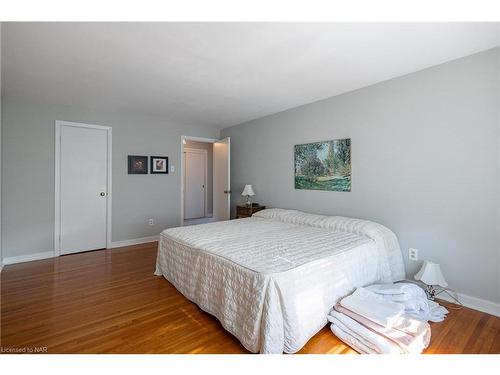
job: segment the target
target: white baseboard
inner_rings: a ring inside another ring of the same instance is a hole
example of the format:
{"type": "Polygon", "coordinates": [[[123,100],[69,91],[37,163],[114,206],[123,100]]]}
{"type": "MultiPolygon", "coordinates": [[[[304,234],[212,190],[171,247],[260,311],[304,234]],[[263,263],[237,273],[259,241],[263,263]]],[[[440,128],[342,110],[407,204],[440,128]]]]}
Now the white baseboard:
{"type": "MultiPolygon", "coordinates": [[[[469,308],[500,317],[500,304],[490,301],[486,300],[460,293],[457,293],[457,296],[460,302],[465,306],[469,308]]],[[[445,293],[441,293],[436,298],[442,299],[446,301],[454,303],[455,301],[445,293]]]]}
{"type": "Polygon", "coordinates": [[[54,251],[45,251],[47,252],[42,252],[24,255],[11,257],[7,257],[3,259],[3,265],[7,265],[38,260],[50,258],[54,257],[54,251]]]}
{"type": "Polygon", "coordinates": [[[146,237],[133,239],[120,241],[113,241],[112,244],[112,248],[116,248],[140,244],[157,241],[159,240],[159,235],[154,235],[156,236],[152,236],[146,237]]]}

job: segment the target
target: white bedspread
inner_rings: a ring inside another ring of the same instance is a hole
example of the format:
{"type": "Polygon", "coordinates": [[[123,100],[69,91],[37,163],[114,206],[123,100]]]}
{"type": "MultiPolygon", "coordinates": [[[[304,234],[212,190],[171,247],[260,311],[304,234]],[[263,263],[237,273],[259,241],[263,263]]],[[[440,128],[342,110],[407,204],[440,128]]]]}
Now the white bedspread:
{"type": "Polygon", "coordinates": [[[361,220],[308,214],[293,210],[270,209],[259,212],[251,218],[168,229],[161,233],[155,275],[162,275],[189,299],[206,311],[217,317],[225,328],[239,339],[249,351],[265,353],[293,353],[301,349],[304,344],[327,323],[327,315],[337,300],[355,289],[378,281],[385,282],[394,281],[404,278],[404,269],[397,239],[391,231],[378,224],[361,220]]]}

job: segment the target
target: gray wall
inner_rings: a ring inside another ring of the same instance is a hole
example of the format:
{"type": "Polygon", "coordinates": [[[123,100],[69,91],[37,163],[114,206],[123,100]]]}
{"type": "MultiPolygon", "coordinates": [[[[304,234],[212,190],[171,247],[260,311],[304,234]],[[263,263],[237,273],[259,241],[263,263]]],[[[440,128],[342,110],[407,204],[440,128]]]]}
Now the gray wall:
{"type": "Polygon", "coordinates": [[[213,143],[209,143],[193,141],[187,140],[185,147],[188,148],[207,150],[207,156],[208,160],[207,161],[208,165],[207,172],[207,214],[212,216],[213,212],[213,143]]]}
{"type": "Polygon", "coordinates": [[[256,193],[255,201],[275,207],[293,208],[316,213],[357,217],[377,221],[391,228],[399,237],[409,276],[413,276],[420,262],[408,262],[408,247],[420,249],[420,258],[439,262],[450,286],[463,293],[493,301],[499,301],[499,150],[499,50],[494,49],[318,102],[293,109],[223,130],[221,135],[232,137],[231,169],[233,204],[243,200],[240,193],[245,183],[252,183],[256,193]],[[346,137],[352,139],[352,192],[335,192],[295,190],[293,179],[293,145],[298,144],[346,137]]]}
{"type": "Polygon", "coordinates": [[[4,258],[53,250],[54,214],[54,120],[62,120],[111,126],[113,130],[113,217],[112,240],[117,241],[155,235],[165,228],[180,225],[180,167],[181,135],[217,138],[220,131],[203,127],[188,126],[172,123],[160,118],[101,112],[8,96],[3,99],[3,205],[2,209],[4,258]],[[176,166],[176,173],[165,175],[127,175],[127,154],[168,156],[170,164],[176,166]],[[147,218],[155,219],[155,226],[147,226],[147,218]]]}

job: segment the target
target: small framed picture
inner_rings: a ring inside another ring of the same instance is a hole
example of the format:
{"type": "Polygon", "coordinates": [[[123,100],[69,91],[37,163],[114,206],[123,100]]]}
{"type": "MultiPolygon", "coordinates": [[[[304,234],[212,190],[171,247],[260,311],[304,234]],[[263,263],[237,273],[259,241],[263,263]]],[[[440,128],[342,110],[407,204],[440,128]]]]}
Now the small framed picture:
{"type": "Polygon", "coordinates": [[[148,157],[146,156],[129,155],[128,158],[128,174],[148,174],[148,157]]]}
{"type": "Polygon", "coordinates": [[[151,174],[168,174],[168,157],[155,156],[151,156],[150,159],[150,164],[151,174]]]}

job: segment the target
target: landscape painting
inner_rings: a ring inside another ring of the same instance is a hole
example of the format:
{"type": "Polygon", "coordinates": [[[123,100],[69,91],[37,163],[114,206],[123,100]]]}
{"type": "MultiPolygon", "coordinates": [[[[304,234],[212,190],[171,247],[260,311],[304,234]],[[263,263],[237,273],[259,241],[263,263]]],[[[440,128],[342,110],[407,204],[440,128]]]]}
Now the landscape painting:
{"type": "Polygon", "coordinates": [[[295,155],[295,189],[320,190],[348,192],[351,191],[351,139],[340,139],[336,140],[296,145],[294,146],[295,155]]]}

